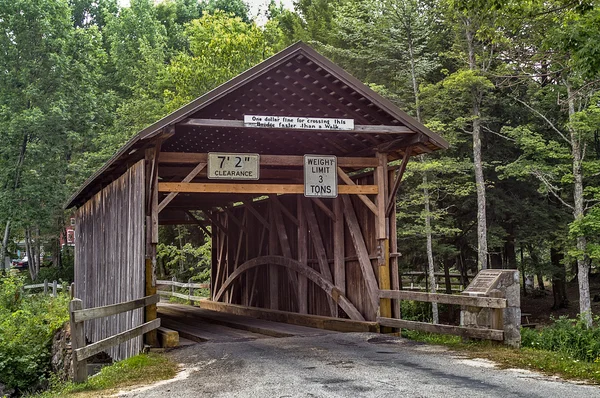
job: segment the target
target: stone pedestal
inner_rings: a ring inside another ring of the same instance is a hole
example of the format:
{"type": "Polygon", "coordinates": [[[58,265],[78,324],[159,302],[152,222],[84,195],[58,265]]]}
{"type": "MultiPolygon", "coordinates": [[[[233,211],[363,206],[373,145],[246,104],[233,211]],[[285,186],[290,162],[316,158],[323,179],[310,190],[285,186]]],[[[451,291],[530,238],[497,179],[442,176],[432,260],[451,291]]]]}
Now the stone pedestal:
{"type": "Polygon", "coordinates": [[[482,270],[462,294],[477,297],[506,298],[508,307],[501,309],[473,307],[464,306],[461,310],[461,326],[477,328],[484,328],[502,330],[504,331],[504,344],[516,348],[520,347],[521,341],[520,329],[521,323],[520,294],[519,273],[517,270],[482,270]]]}

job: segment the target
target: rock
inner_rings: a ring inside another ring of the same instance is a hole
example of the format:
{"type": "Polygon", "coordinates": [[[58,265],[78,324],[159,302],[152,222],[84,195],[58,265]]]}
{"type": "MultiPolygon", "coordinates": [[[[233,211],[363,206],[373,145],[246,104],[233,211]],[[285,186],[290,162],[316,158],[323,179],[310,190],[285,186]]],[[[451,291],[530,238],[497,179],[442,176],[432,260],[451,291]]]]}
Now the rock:
{"type": "Polygon", "coordinates": [[[16,392],[14,391],[16,390],[7,388],[4,384],[0,383],[0,397],[10,397],[16,392]]]}
{"type": "Polygon", "coordinates": [[[57,331],[53,339],[51,355],[52,355],[51,362],[52,370],[61,380],[65,381],[72,378],[72,368],[71,363],[72,357],[70,337],[70,326],[68,322],[61,328],[57,331]]]}

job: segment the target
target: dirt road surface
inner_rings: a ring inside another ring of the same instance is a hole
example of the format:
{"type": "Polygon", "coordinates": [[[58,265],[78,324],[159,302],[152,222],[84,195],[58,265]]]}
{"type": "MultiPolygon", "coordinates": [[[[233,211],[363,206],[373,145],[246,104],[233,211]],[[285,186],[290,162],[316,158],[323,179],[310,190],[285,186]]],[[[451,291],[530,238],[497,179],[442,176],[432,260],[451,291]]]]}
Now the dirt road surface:
{"type": "Polygon", "coordinates": [[[442,347],[425,345],[400,338],[367,333],[352,333],[308,337],[266,338],[248,341],[195,344],[169,353],[184,369],[177,379],[119,394],[123,397],[245,397],[415,397],[534,397],[587,398],[600,397],[600,387],[570,383],[536,373],[523,370],[504,370],[496,368],[493,363],[483,360],[467,359],[442,347]]]}

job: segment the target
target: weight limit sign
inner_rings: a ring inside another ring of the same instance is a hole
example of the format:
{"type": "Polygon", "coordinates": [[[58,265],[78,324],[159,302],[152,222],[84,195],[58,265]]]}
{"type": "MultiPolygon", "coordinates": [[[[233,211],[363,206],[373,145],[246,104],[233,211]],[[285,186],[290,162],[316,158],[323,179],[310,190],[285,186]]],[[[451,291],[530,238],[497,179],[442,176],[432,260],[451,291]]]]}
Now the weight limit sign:
{"type": "Polygon", "coordinates": [[[329,198],[334,198],[338,196],[337,161],[337,156],[321,155],[304,155],[304,197],[329,198]]]}

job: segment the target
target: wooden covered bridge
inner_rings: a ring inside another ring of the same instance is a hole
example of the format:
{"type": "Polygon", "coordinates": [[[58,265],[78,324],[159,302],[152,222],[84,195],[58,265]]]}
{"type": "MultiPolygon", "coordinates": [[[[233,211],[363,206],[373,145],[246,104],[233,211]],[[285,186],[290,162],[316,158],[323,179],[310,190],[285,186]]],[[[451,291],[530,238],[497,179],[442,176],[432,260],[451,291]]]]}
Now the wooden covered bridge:
{"type": "MultiPolygon", "coordinates": [[[[398,289],[395,196],[409,157],[449,147],[447,142],[308,46],[299,42],[199,98],[138,133],[74,194],[67,207],[77,207],[75,274],[75,291],[86,309],[137,299],[155,293],[158,225],[196,223],[212,237],[211,299],[215,309],[227,307],[265,309],[363,322],[398,317],[398,301],[380,297],[380,289],[398,289]]],[[[93,342],[140,325],[157,316],[153,306],[86,323],[86,338],[93,342]]],[[[117,360],[141,351],[141,337],[111,348],[110,355],[117,360]]]]}

